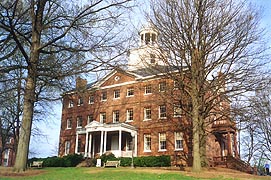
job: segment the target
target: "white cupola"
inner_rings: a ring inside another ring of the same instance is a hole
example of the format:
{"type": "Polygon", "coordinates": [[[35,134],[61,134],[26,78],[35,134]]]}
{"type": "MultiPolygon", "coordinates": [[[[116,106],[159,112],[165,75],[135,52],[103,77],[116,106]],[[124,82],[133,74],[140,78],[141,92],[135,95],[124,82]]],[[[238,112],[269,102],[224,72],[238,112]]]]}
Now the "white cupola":
{"type": "Polygon", "coordinates": [[[130,50],[130,52],[128,62],[128,70],[131,71],[148,67],[159,64],[160,66],[162,63],[162,61],[159,61],[160,52],[158,46],[158,37],[159,33],[158,32],[151,24],[152,23],[148,23],[147,26],[143,26],[139,32],[139,47],[130,50]]]}

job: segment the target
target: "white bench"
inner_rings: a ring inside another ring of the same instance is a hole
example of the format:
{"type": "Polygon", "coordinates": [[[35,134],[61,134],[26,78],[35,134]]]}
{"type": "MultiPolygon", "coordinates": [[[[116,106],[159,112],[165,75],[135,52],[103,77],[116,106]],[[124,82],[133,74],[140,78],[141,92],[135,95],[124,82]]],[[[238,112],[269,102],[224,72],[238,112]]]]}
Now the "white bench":
{"type": "Polygon", "coordinates": [[[112,160],[108,160],[106,161],[108,162],[104,163],[104,167],[116,167],[120,166],[120,160],[114,160],[116,161],[112,160]]]}
{"type": "Polygon", "coordinates": [[[35,167],[42,168],[43,161],[33,161],[30,165],[30,167],[35,167]]]}

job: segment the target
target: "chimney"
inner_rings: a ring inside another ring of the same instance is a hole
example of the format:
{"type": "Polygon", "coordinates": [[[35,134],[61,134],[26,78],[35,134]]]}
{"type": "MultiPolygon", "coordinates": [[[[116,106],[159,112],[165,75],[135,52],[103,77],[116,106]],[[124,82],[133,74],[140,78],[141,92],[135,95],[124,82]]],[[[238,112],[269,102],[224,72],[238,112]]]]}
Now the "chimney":
{"type": "Polygon", "coordinates": [[[85,79],[80,78],[82,77],[78,77],[76,80],[76,89],[79,90],[86,89],[87,85],[87,80],[85,79]]]}

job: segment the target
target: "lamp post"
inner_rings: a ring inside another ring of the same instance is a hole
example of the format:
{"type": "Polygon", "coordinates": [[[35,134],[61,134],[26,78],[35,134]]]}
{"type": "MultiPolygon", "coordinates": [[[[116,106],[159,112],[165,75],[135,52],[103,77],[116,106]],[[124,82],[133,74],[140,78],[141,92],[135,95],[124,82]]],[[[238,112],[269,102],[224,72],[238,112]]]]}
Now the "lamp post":
{"type": "Polygon", "coordinates": [[[133,157],[134,149],[134,141],[135,133],[133,132],[131,132],[132,142],[131,142],[132,156],[131,154],[132,159],[131,164],[131,168],[134,168],[134,161],[133,157]]]}

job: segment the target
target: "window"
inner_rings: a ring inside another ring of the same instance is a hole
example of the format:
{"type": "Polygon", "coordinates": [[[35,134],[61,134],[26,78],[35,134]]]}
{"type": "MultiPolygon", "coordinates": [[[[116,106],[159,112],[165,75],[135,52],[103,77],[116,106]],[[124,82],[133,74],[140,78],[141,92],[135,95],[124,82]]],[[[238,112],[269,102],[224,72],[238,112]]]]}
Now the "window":
{"type": "Polygon", "coordinates": [[[106,121],[106,113],[105,112],[101,112],[100,115],[100,123],[105,123],[106,121]]]}
{"type": "Polygon", "coordinates": [[[113,123],[118,123],[119,121],[119,111],[117,110],[115,111],[113,111],[113,123]]]}
{"type": "Polygon", "coordinates": [[[129,121],[133,121],[133,109],[127,109],[127,116],[126,120],[129,121]]]}
{"type": "Polygon", "coordinates": [[[114,90],[114,99],[120,98],[120,90],[118,89],[119,90],[114,90]]]}
{"type": "Polygon", "coordinates": [[[82,126],[83,121],[81,116],[78,116],[77,119],[77,128],[81,128],[82,126]]]}
{"type": "Polygon", "coordinates": [[[151,135],[149,134],[144,134],[144,151],[146,152],[150,152],[151,150],[151,135]]]}
{"type": "Polygon", "coordinates": [[[150,54],[150,62],[151,64],[155,64],[155,55],[154,54],[150,54]]]}
{"type": "Polygon", "coordinates": [[[151,94],[152,93],[152,89],[151,85],[147,85],[146,87],[145,85],[145,94],[151,94]]]}
{"type": "Polygon", "coordinates": [[[8,162],[9,161],[9,157],[10,149],[6,149],[4,152],[4,157],[3,161],[4,159],[4,164],[2,164],[6,167],[9,165],[8,162]]]}
{"type": "Polygon", "coordinates": [[[150,120],[151,118],[151,108],[149,107],[145,108],[144,109],[144,120],[150,120]]]}
{"type": "Polygon", "coordinates": [[[180,104],[174,104],[174,117],[180,117],[182,114],[182,109],[180,104]]]}
{"type": "Polygon", "coordinates": [[[94,104],[94,95],[90,95],[89,98],[89,104],[94,104]]]}
{"type": "Polygon", "coordinates": [[[78,102],[77,106],[79,106],[83,105],[83,98],[81,97],[78,98],[78,102]]]}
{"type": "Polygon", "coordinates": [[[94,114],[90,114],[87,116],[87,120],[88,124],[92,122],[94,120],[93,115],[94,114]]]}
{"type": "Polygon", "coordinates": [[[65,144],[65,155],[68,155],[70,152],[70,141],[66,141],[65,144]]]}
{"type": "Polygon", "coordinates": [[[70,100],[69,101],[68,107],[71,108],[74,106],[73,102],[74,101],[70,100]]]}
{"type": "Polygon", "coordinates": [[[161,151],[165,151],[166,149],[166,134],[164,133],[159,133],[159,150],[161,151]]]}
{"type": "Polygon", "coordinates": [[[106,101],[107,99],[107,92],[102,92],[101,95],[101,99],[102,101],[106,101]]]}
{"type": "Polygon", "coordinates": [[[159,91],[161,92],[165,92],[166,90],[166,82],[164,81],[162,82],[160,82],[159,85],[159,91]]]}
{"type": "Polygon", "coordinates": [[[159,118],[164,118],[162,119],[166,118],[166,106],[165,105],[161,105],[160,107],[159,105],[159,118]]]}
{"type": "Polygon", "coordinates": [[[67,127],[65,128],[70,129],[72,128],[72,121],[69,117],[69,119],[67,119],[67,127]]]}
{"type": "Polygon", "coordinates": [[[175,132],[175,150],[183,150],[183,134],[180,132],[175,132]]]}
{"type": "Polygon", "coordinates": [[[128,88],[127,91],[127,96],[134,96],[134,88],[132,87],[130,88],[128,88]]]}

